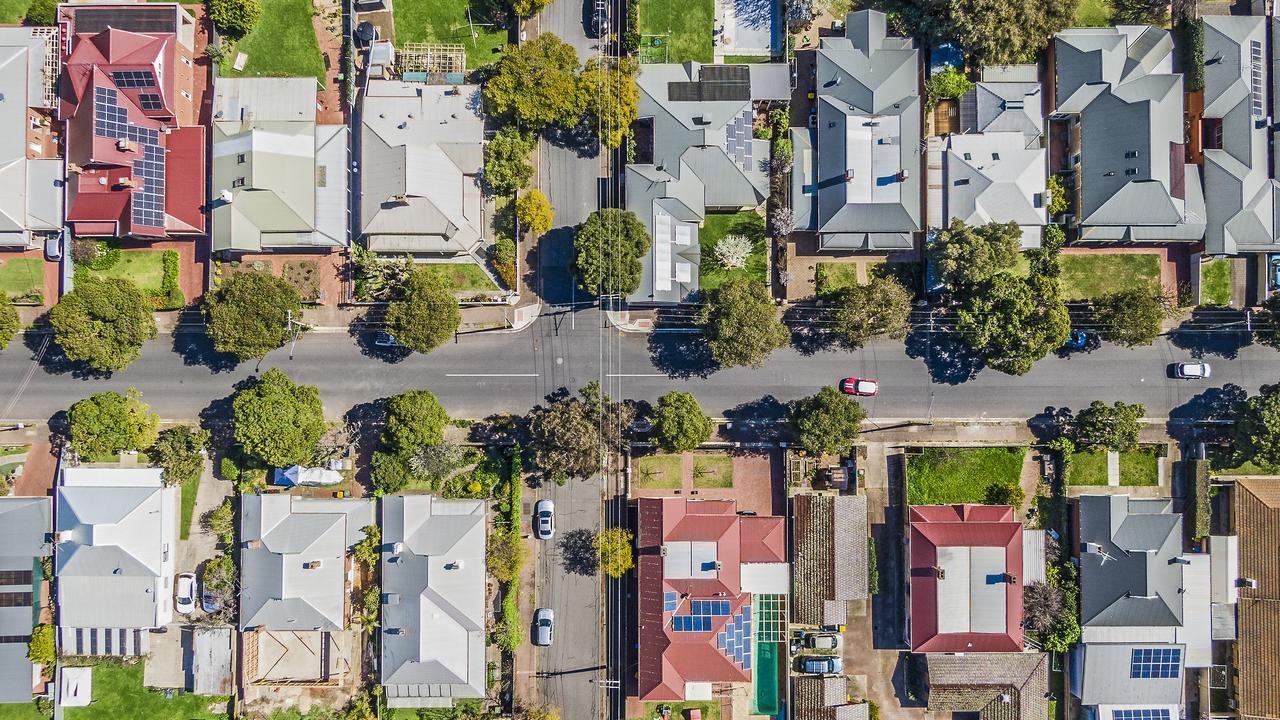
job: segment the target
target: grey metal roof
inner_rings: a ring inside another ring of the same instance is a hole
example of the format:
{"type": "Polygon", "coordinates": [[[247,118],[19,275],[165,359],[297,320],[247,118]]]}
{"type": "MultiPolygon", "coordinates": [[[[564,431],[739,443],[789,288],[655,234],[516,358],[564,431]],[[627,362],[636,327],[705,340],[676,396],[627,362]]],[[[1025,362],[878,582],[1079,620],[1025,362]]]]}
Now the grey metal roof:
{"type": "Polygon", "coordinates": [[[993,132],[1014,131],[1022,133],[1030,139],[1039,138],[1043,133],[1042,93],[1039,82],[981,82],[962,97],[960,103],[962,132],[993,132]]]}
{"type": "Polygon", "coordinates": [[[953,134],[946,139],[948,150],[945,155],[945,215],[951,219],[959,219],[973,226],[994,223],[1016,222],[1023,230],[1022,247],[1039,247],[1041,229],[1048,219],[1045,201],[1046,187],[1046,152],[1035,137],[1030,139],[1020,131],[968,134],[953,134]]]}
{"type": "Polygon", "coordinates": [[[1084,495],[1079,498],[1080,533],[1081,625],[1087,627],[1181,627],[1183,616],[1183,565],[1173,560],[1181,554],[1181,515],[1174,513],[1168,500],[1132,500],[1128,495],[1084,495]]]}
{"type": "Polygon", "coordinates": [[[0,246],[19,246],[31,244],[31,231],[55,231],[61,228],[63,210],[61,182],[64,178],[62,161],[57,159],[27,159],[28,112],[30,107],[44,105],[44,79],[46,40],[32,33],[30,28],[0,28],[0,94],[5,100],[0,106],[0,185],[6,189],[0,196],[0,246]]]}
{"type": "Polygon", "coordinates": [[[443,698],[483,698],[486,687],[485,639],[486,606],[485,503],[473,500],[446,500],[424,495],[383,497],[381,682],[387,689],[388,704],[394,707],[439,706],[443,698]]]}
{"type": "Polygon", "coordinates": [[[255,495],[241,496],[240,605],[239,629],[257,628],[300,631],[339,631],[345,628],[344,610],[346,597],[345,564],[348,550],[365,536],[361,528],[374,524],[373,504],[366,499],[312,499],[283,494],[255,495]]]}
{"type": "Polygon", "coordinates": [[[1182,699],[1184,678],[1182,665],[1179,663],[1175,678],[1131,678],[1132,651],[1136,649],[1157,647],[1162,649],[1183,646],[1114,643],[1090,643],[1077,646],[1078,660],[1083,662],[1083,669],[1075,688],[1083,706],[1115,704],[1129,706],[1178,705],[1182,699]]]}
{"type": "MultiPolygon", "coordinates": [[[[40,559],[51,554],[52,549],[46,539],[52,529],[52,511],[50,497],[0,497],[0,570],[32,571],[32,582],[25,585],[0,585],[0,592],[31,592],[34,600],[39,598],[40,559]]],[[[31,701],[32,679],[32,665],[27,656],[27,644],[20,643],[0,643],[0,703],[31,701]]],[[[36,619],[34,604],[0,608],[0,636],[29,636],[36,619]]]]}

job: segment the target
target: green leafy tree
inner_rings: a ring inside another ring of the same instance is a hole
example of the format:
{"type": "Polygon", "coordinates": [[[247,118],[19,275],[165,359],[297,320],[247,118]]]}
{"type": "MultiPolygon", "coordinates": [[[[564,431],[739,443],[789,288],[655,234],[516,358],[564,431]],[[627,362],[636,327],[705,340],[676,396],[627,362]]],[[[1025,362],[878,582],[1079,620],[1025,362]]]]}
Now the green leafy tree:
{"type": "Polygon", "coordinates": [[[0,293],[0,350],[6,348],[21,328],[21,323],[17,312],[9,298],[7,293],[0,293]]]}
{"type": "Polygon", "coordinates": [[[56,15],[57,5],[56,0],[34,0],[26,12],[25,21],[27,25],[44,26],[48,26],[55,25],[57,21],[56,15]]]}
{"type": "Polygon", "coordinates": [[[380,559],[382,541],[381,530],[377,524],[365,526],[360,530],[365,536],[353,548],[353,557],[370,569],[375,568],[380,559]]]}
{"type": "Polygon", "coordinates": [[[235,512],[231,501],[228,497],[216,508],[208,512],[202,520],[202,526],[209,532],[217,536],[220,543],[226,546],[230,546],[234,540],[234,530],[235,512]]]}
{"type": "Polygon", "coordinates": [[[633,212],[619,209],[608,208],[594,211],[578,230],[574,239],[575,253],[573,269],[579,285],[584,291],[605,295],[629,295],[638,288],[642,271],[640,260],[651,246],[651,239],[647,230],[633,212]]]}
{"type": "Polygon", "coordinates": [[[700,312],[699,321],[714,359],[723,367],[743,366],[760,367],[772,351],[787,344],[790,334],[778,316],[767,288],[758,281],[739,277],[729,279],[717,289],[706,293],[707,301],[700,312]]]}
{"type": "Polygon", "coordinates": [[[1258,395],[1249,398],[1237,406],[1233,431],[1234,446],[1241,461],[1248,460],[1269,468],[1280,467],[1280,384],[1263,385],[1258,395]]]}
{"type": "Polygon", "coordinates": [[[299,320],[302,306],[299,291],[292,283],[266,272],[238,272],[223,281],[219,287],[205,296],[204,308],[208,321],[207,330],[216,351],[233,354],[243,360],[262,357],[285,343],[291,332],[289,319],[299,320]]]}
{"type": "Polygon", "coordinates": [[[1062,181],[1060,175],[1050,175],[1047,180],[1047,185],[1048,201],[1047,210],[1048,214],[1051,218],[1066,212],[1070,203],[1070,198],[1062,181]]]}
{"type": "Polygon", "coordinates": [[[1102,338],[1129,347],[1151,344],[1160,334],[1162,321],[1173,313],[1173,300],[1163,292],[1146,287],[1131,287],[1110,293],[1092,302],[1095,318],[1100,328],[1099,333],[1102,338]]]}
{"type": "Polygon", "coordinates": [[[850,397],[830,386],[824,386],[817,394],[797,400],[790,404],[788,415],[790,426],[802,445],[811,452],[821,455],[843,455],[849,452],[857,438],[862,423],[866,417],[864,409],[850,397]]]}
{"type": "Polygon", "coordinates": [[[709,438],[714,428],[712,421],[703,411],[696,398],[690,393],[678,391],[671,391],[660,397],[652,418],[653,424],[652,438],[660,448],[668,452],[681,452],[694,450],[709,438]]]}
{"type": "Polygon", "coordinates": [[[193,429],[182,424],[162,430],[149,453],[152,464],[162,468],[164,481],[167,485],[180,485],[197,480],[203,472],[204,464],[204,457],[201,453],[210,438],[208,431],[193,429]]]}
{"type": "Polygon", "coordinates": [[[1040,247],[1029,249],[1024,253],[1028,260],[1030,273],[1050,277],[1059,277],[1061,269],[1059,262],[1061,251],[1065,244],[1065,234],[1060,225],[1054,224],[1049,224],[1044,227],[1040,247]]]}
{"type": "Polygon", "coordinates": [[[872,277],[866,285],[854,285],[843,288],[833,295],[832,311],[832,331],[852,348],[861,347],[865,341],[878,337],[903,338],[910,328],[910,315],[912,307],[911,295],[903,285],[895,279],[886,277],[872,277]]]}
{"type": "Polygon", "coordinates": [[[64,296],[48,313],[57,343],[70,361],[85,363],[95,370],[106,372],[124,369],[138,358],[142,344],[156,336],[157,331],[150,303],[137,286],[128,280],[120,278],[103,279],[88,273],[80,273],[75,282],[75,288],[64,296]]]}
{"type": "Polygon", "coordinates": [[[1280,293],[1274,293],[1265,300],[1260,311],[1255,313],[1254,326],[1255,337],[1261,343],[1274,348],[1280,348],[1280,293]]]}
{"type": "Polygon", "coordinates": [[[966,294],[957,314],[956,330],[967,343],[984,354],[986,364],[994,369],[1013,375],[1022,375],[1029,371],[1034,363],[1063,344],[1070,333],[1070,319],[1066,308],[1060,297],[1056,279],[1035,275],[1023,279],[1007,273],[999,273],[980,285],[976,291],[966,294]]]}
{"type": "Polygon", "coordinates": [[[457,300],[440,278],[423,269],[416,269],[405,282],[403,297],[389,304],[385,319],[387,330],[405,347],[423,353],[429,352],[453,337],[461,322],[461,315],[457,300]]]}
{"type": "Polygon", "coordinates": [[[640,95],[636,79],[639,69],[639,63],[631,57],[616,58],[610,57],[605,59],[593,58],[589,60],[580,76],[580,90],[584,95],[585,110],[590,126],[598,128],[601,142],[608,148],[618,148],[627,135],[638,116],[638,107],[640,95]]]}
{"type": "Polygon", "coordinates": [[[1020,254],[1021,228],[1015,223],[991,223],[980,226],[971,226],[955,218],[949,227],[939,233],[937,238],[929,249],[929,259],[934,265],[939,279],[954,292],[962,293],[997,274],[1014,267],[1020,254]]]}
{"type": "Polygon", "coordinates": [[[47,676],[51,676],[57,657],[54,639],[54,625],[41,623],[33,628],[28,648],[28,659],[34,664],[43,666],[43,671],[47,676]]]}
{"type": "Polygon", "coordinates": [[[1087,407],[1077,412],[1074,425],[1074,441],[1078,446],[1100,448],[1121,452],[1129,451],[1137,448],[1142,417],[1146,414],[1146,408],[1141,404],[1128,404],[1118,401],[1109,406],[1102,401],[1096,400],[1087,407]]]}
{"type": "Polygon", "coordinates": [[[1006,480],[994,483],[988,487],[985,493],[985,503],[991,505],[1005,505],[1020,508],[1024,501],[1026,495],[1018,482],[1006,480]]]}
{"type": "Polygon", "coordinates": [[[326,429],[323,408],[317,387],[298,384],[278,369],[272,368],[261,375],[255,382],[236,392],[233,398],[233,432],[235,440],[243,445],[244,453],[272,468],[308,463],[313,459],[320,439],[326,429]]]}
{"type": "Polygon", "coordinates": [[[1168,24],[1170,3],[1166,0],[1110,0],[1112,10],[1111,23],[1115,25],[1150,25],[1161,27],[1168,24]]]}
{"type": "Polygon", "coordinates": [[[602,450],[618,453],[623,449],[626,439],[623,429],[629,427],[634,417],[634,410],[629,404],[611,402],[608,397],[601,394],[597,383],[592,383],[580,390],[578,397],[567,396],[559,397],[545,406],[539,406],[530,414],[529,427],[535,464],[548,474],[562,473],[568,476],[586,478],[602,471],[602,450]]]}
{"type": "Polygon", "coordinates": [[[926,83],[926,96],[928,107],[934,107],[942,99],[957,99],[963,96],[975,87],[975,83],[966,76],[963,71],[949,66],[940,71],[933,73],[926,83]]]}
{"type": "Polygon", "coordinates": [[[507,52],[497,64],[493,75],[483,86],[484,104],[490,113],[517,122],[526,130],[537,131],[551,125],[574,127],[584,113],[584,95],[577,90],[579,65],[576,49],[550,33],[541,33],[531,40],[507,48],[507,52]]]}
{"type": "Polygon", "coordinates": [[[208,8],[209,18],[220,32],[235,38],[243,37],[255,27],[262,13],[262,7],[259,0],[208,0],[208,8]]]}
{"type": "Polygon", "coordinates": [[[512,10],[521,18],[530,18],[539,13],[547,4],[549,0],[512,0],[512,10]]]}
{"type": "Polygon", "coordinates": [[[633,548],[634,534],[629,529],[618,527],[612,527],[604,529],[597,533],[593,541],[597,554],[601,571],[610,577],[617,578],[622,576],[634,567],[634,553],[633,548]]]}
{"type": "Polygon", "coordinates": [[[400,454],[407,454],[425,446],[436,446],[443,442],[443,432],[450,419],[447,413],[434,394],[426,390],[414,390],[392,396],[387,403],[387,419],[382,435],[382,443],[387,450],[400,454]]]}
{"type": "Polygon", "coordinates": [[[938,32],[932,39],[954,39],[980,65],[998,65],[1032,61],[1056,32],[1074,22],[1078,0],[881,0],[882,4],[901,8],[899,18],[909,29],[917,19],[924,19],[924,24],[917,34],[921,36],[938,32]],[[920,18],[920,13],[933,14],[932,18],[920,18]]]}
{"type": "Polygon", "coordinates": [[[533,169],[530,158],[536,143],[534,136],[530,133],[525,133],[511,125],[500,129],[484,147],[484,180],[492,191],[502,194],[510,194],[527,185],[532,177],[533,169]]]}
{"type": "Polygon", "coordinates": [[[71,446],[82,458],[104,458],[122,451],[141,451],[154,444],[158,435],[159,416],[151,412],[149,407],[141,401],[141,393],[132,388],[124,395],[109,391],[92,394],[89,398],[77,402],[67,411],[71,446]]]}
{"type": "Polygon", "coordinates": [[[516,215],[522,227],[526,228],[535,237],[543,235],[550,230],[554,220],[554,212],[549,200],[542,192],[536,189],[532,189],[519,196],[515,202],[516,215]]]}

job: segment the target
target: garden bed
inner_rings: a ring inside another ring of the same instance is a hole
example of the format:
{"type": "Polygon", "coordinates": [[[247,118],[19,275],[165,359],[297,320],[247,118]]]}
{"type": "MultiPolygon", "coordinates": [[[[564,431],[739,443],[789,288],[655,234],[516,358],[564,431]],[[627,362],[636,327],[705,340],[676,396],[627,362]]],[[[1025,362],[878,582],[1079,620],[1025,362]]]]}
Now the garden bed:
{"type": "Polygon", "coordinates": [[[912,505],[926,505],[968,503],[979,504],[985,503],[988,489],[994,485],[1019,485],[1026,447],[985,447],[981,448],[924,448],[917,452],[906,455],[906,467],[908,503],[912,505]]]}

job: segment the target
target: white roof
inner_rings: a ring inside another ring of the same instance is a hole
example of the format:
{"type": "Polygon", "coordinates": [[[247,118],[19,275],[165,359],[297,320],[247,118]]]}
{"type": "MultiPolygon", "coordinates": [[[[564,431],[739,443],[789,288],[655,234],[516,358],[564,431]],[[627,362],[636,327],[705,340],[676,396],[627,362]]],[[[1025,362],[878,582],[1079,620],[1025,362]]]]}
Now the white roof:
{"type": "Polygon", "coordinates": [[[903,170],[899,146],[901,140],[900,117],[892,115],[880,116],[870,116],[851,114],[846,123],[846,148],[848,173],[846,177],[846,203],[895,203],[901,200],[902,183],[896,182],[896,176],[903,170]]]}
{"type": "Polygon", "coordinates": [[[1229,536],[1210,536],[1209,541],[1211,564],[1211,602],[1233,604],[1237,602],[1238,592],[1236,582],[1239,576],[1237,535],[1229,536]]]}
{"type": "Polygon", "coordinates": [[[742,591],[757,594],[777,594],[782,595],[789,594],[790,588],[790,565],[786,563],[743,563],[740,567],[740,579],[742,591]]]}
{"type": "Polygon", "coordinates": [[[1210,611],[1210,556],[1203,554],[1191,554],[1186,557],[1189,562],[1183,573],[1184,607],[1184,624],[1179,630],[1180,639],[1185,643],[1183,662],[1186,667],[1209,667],[1212,663],[1212,627],[1210,611]]]}
{"type": "Polygon", "coordinates": [[[718,576],[717,542],[712,541],[673,541],[665,544],[664,571],[664,579],[712,579],[718,576]]]}
{"type": "Polygon", "coordinates": [[[64,666],[61,671],[61,680],[58,704],[63,707],[84,707],[89,705],[92,699],[92,667],[64,666]]]}

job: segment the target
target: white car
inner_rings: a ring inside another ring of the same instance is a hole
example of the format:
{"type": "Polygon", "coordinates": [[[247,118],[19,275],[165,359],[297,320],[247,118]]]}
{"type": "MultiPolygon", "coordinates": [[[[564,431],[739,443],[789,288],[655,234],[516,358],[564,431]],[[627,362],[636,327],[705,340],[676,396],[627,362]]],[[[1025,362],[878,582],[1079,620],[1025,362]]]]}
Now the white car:
{"type": "Polygon", "coordinates": [[[1175,376],[1181,379],[1207,379],[1211,377],[1211,368],[1209,364],[1205,363],[1180,363],[1175,366],[1175,376]]]}
{"type": "Polygon", "coordinates": [[[534,633],[532,643],[537,646],[548,647],[553,644],[554,622],[554,614],[552,610],[548,608],[540,608],[535,611],[534,618],[534,633]]]}
{"type": "Polygon", "coordinates": [[[196,605],[196,576],[191,573],[183,573],[176,576],[175,593],[175,611],[184,615],[194,612],[196,605]]]}
{"type": "Polygon", "coordinates": [[[542,499],[535,504],[534,517],[535,532],[538,539],[543,540],[550,540],[554,535],[555,530],[554,511],[554,505],[552,500],[548,499],[542,499]]]}

